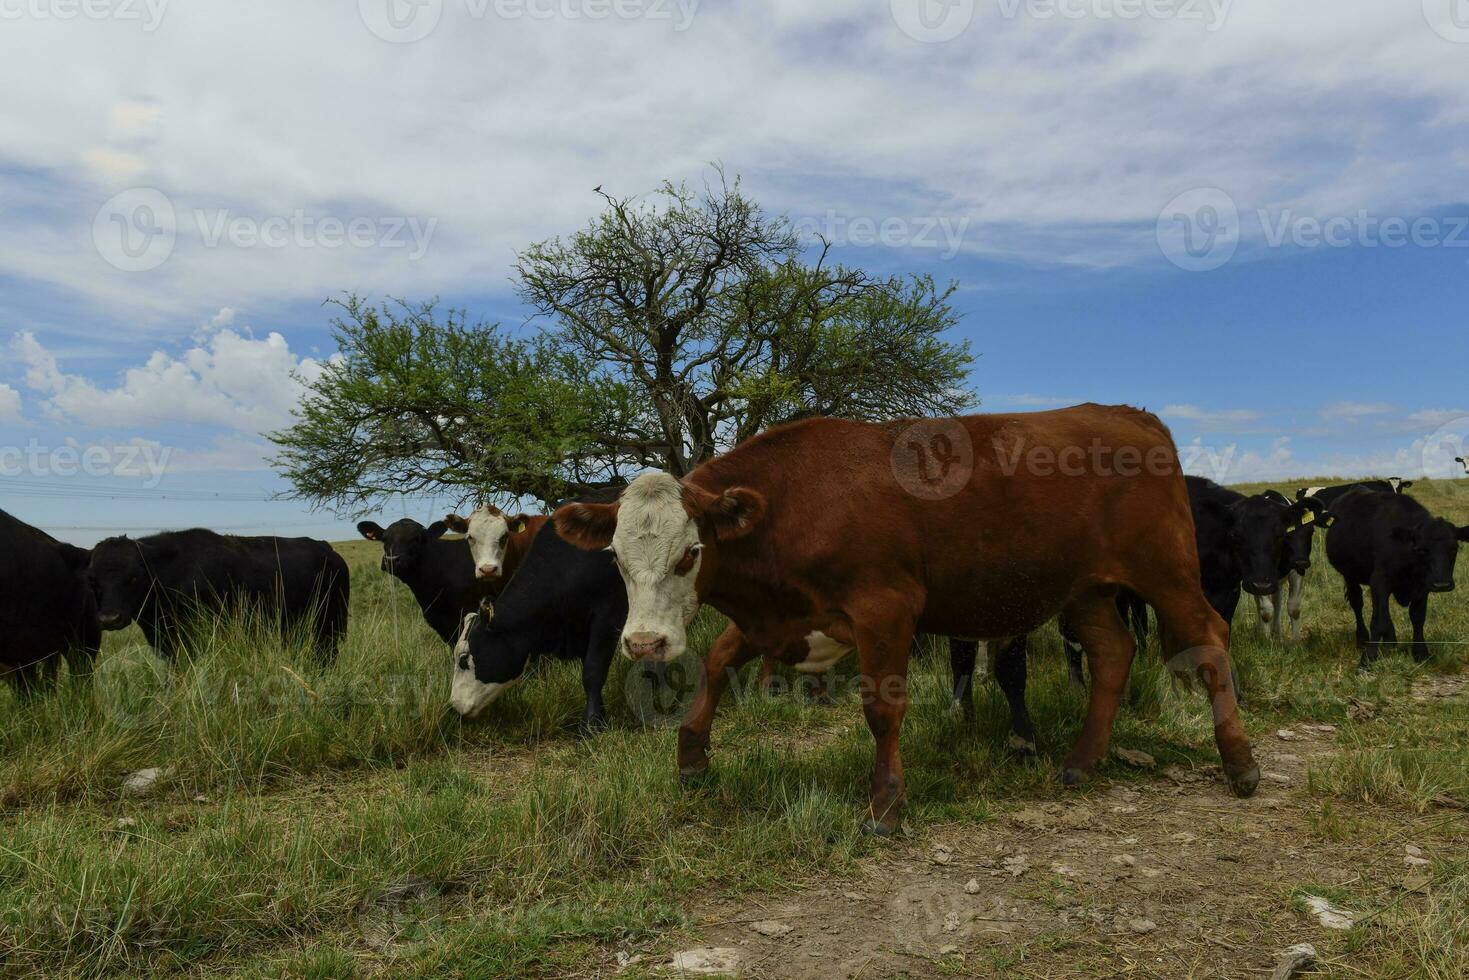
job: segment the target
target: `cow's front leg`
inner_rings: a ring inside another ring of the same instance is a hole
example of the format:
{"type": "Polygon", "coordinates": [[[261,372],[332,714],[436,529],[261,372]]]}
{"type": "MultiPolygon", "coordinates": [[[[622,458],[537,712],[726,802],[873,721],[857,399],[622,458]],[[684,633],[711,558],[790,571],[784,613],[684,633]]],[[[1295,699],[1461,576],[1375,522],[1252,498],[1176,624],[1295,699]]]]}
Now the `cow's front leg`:
{"type": "Polygon", "coordinates": [[[758,653],[737,626],[731,623],[712,645],[705,659],[702,683],[680,726],[678,748],[678,764],[681,778],[688,779],[703,773],[708,767],[709,734],[718,704],[738,670],[758,653]]]}
{"type": "Polygon", "coordinates": [[[1392,622],[1390,605],[1391,599],[1390,591],[1385,580],[1380,577],[1375,579],[1371,585],[1372,615],[1369,642],[1360,667],[1367,667],[1378,658],[1384,646],[1392,646],[1396,641],[1395,629],[1392,622]]]}
{"type": "Polygon", "coordinates": [[[1291,571],[1288,576],[1289,588],[1289,594],[1287,610],[1290,618],[1290,633],[1292,642],[1300,642],[1300,627],[1299,622],[1303,603],[1304,581],[1303,572],[1291,571]]]}
{"type": "Polygon", "coordinates": [[[898,829],[907,802],[900,750],[900,733],[908,702],[906,673],[916,616],[910,596],[894,591],[867,598],[850,611],[862,671],[861,690],[865,718],[875,740],[875,758],[871,777],[869,815],[862,828],[864,833],[886,836],[898,829]]]}
{"type": "Polygon", "coordinates": [[[1425,629],[1428,601],[1428,596],[1424,595],[1414,600],[1408,608],[1413,630],[1412,656],[1416,663],[1425,663],[1430,659],[1431,655],[1426,642],[1425,629]]]}
{"type": "Polygon", "coordinates": [[[620,624],[593,623],[584,656],[581,677],[585,698],[584,712],[581,729],[583,734],[589,734],[607,729],[603,691],[613,657],[619,642],[620,624]]]}
{"type": "Polygon", "coordinates": [[[974,712],[972,691],[980,644],[972,640],[949,637],[947,642],[949,646],[952,686],[951,711],[961,711],[965,722],[973,722],[974,712]]]}

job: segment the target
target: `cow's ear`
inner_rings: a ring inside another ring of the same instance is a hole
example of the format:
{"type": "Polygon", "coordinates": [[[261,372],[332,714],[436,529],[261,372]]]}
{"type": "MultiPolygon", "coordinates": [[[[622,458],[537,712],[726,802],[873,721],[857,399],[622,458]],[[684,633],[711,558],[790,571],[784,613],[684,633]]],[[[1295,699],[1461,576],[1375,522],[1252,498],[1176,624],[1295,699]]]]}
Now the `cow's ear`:
{"type": "Polygon", "coordinates": [[[1288,522],[1287,532],[1294,532],[1302,527],[1319,526],[1324,529],[1330,527],[1335,520],[1318,499],[1308,497],[1300,500],[1291,506],[1290,516],[1288,522]]]}
{"type": "Polygon", "coordinates": [[[767,505],[765,497],[757,491],[742,487],[732,487],[717,495],[685,484],[684,495],[685,503],[701,521],[711,528],[718,540],[727,541],[739,538],[749,533],[765,515],[767,505]]]}
{"type": "Polygon", "coordinates": [[[467,533],[468,529],[468,523],[466,519],[456,514],[449,514],[444,518],[444,522],[451,531],[461,534],[467,533]]]}
{"type": "Polygon", "coordinates": [[[526,516],[522,515],[518,515],[508,519],[508,523],[510,532],[517,535],[525,532],[528,526],[528,520],[526,516]]]}
{"type": "Polygon", "coordinates": [[[431,540],[441,538],[449,530],[449,526],[443,521],[437,521],[425,528],[425,534],[427,538],[431,540]]]}
{"type": "Polygon", "coordinates": [[[1412,545],[1418,543],[1418,536],[1412,529],[1401,526],[1393,526],[1390,531],[1390,537],[1395,541],[1404,544],[1412,545]]]}
{"type": "Polygon", "coordinates": [[[557,509],[553,519],[557,532],[563,539],[576,546],[588,550],[595,550],[609,547],[616,529],[620,504],[593,504],[571,503],[557,509]]]}
{"type": "Polygon", "coordinates": [[[371,521],[365,521],[358,523],[357,528],[359,532],[364,538],[374,541],[380,541],[384,533],[384,529],[376,523],[371,521]]]}
{"type": "Polygon", "coordinates": [[[1414,486],[1414,481],[1408,480],[1401,480],[1398,485],[1398,492],[1401,493],[1414,486]]]}
{"type": "Polygon", "coordinates": [[[1281,493],[1272,489],[1263,492],[1262,496],[1273,502],[1288,506],[1290,505],[1290,501],[1281,493]]]}

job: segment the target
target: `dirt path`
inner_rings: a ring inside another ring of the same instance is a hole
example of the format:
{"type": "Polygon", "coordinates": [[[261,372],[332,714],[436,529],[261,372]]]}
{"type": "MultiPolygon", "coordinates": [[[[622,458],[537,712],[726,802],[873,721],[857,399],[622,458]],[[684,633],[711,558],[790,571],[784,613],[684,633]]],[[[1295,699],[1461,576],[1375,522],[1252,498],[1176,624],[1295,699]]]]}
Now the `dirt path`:
{"type": "MultiPolygon", "coordinates": [[[[1469,813],[1433,808],[1423,814],[1330,801],[1307,792],[1307,769],[1344,751],[1333,726],[1308,724],[1270,733],[1256,741],[1264,779],[1258,796],[1241,802],[1230,797],[1216,767],[1187,771],[1170,766],[1141,781],[1099,785],[1061,801],[1021,802],[994,823],[924,827],[924,843],[898,840],[857,879],[814,881],[795,893],[701,909],[693,945],[725,949],[741,976],[803,978],[976,975],[1268,977],[1280,949],[1310,941],[1322,952],[1318,970],[1351,973],[1349,963],[1330,951],[1332,935],[1304,905],[1303,893],[1334,897],[1363,917],[1393,902],[1412,900],[1413,854],[1461,855],[1469,844],[1469,813]]],[[[1413,702],[1469,698],[1469,676],[1427,679],[1414,689],[1413,702]]],[[[648,956],[637,964],[645,970],[668,958],[648,956]]]]}

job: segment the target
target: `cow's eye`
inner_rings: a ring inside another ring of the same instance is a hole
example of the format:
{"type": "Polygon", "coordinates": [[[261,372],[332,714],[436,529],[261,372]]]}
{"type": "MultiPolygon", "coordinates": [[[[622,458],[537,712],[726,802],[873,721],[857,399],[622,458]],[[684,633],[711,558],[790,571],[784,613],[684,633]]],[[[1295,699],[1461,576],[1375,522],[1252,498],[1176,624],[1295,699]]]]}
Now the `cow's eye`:
{"type": "Polygon", "coordinates": [[[460,670],[466,670],[470,669],[470,658],[468,654],[460,656],[458,666],[460,670]]]}
{"type": "Polygon", "coordinates": [[[695,545],[686,549],[684,554],[673,570],[674,574],[682,576],[687,574],[691,571],[696,560],[702,549],[702,545],[695,545]]]}

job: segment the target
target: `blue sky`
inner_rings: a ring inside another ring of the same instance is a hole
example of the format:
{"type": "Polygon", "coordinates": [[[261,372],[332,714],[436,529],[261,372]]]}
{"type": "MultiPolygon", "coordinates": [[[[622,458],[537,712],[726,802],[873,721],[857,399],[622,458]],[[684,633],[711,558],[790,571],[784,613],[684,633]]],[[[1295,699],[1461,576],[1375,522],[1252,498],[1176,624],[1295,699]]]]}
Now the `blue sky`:
{"type": "MultiPolygon", "coordinates": [[[[0,28],[0,82],[28,95],[0,117],[0,508],[73,540],[195,524],[249,532],[351,536],[350,521],[279,499],[260,433],[287,423],[298,382],[332,354],[323,299],[346,292],[442,299],[493,321],[525,323],[508,281],[516,248],[581,226],[597,209],[596,184],[622,196],[648,193],[664,178],[700,180],[718,160],[770,209],[835,240],[839,260],[884,272],[924,272],[959,281],[960,332],[979,355],[971,381],[989,411],[1028,410],[1084,400],[1137,403],[1165,415],[1192,470],[1231,481],[1323,475],[1449,475],[1469,433],[1469,100],[1469,5],[1460,0],[1246,2],[1242,0],[889,0],[870,4],[592,0],[371,0],[313,8],[277,0],[248,5],[118,0],[69,18],[62,0],[37,0],[8,9],[0,28]],[[43,87],[57,64],[79,66],[43,87]]],[[[442,506],[404,500],[385,512],[431,518],[442,506]]]]}

